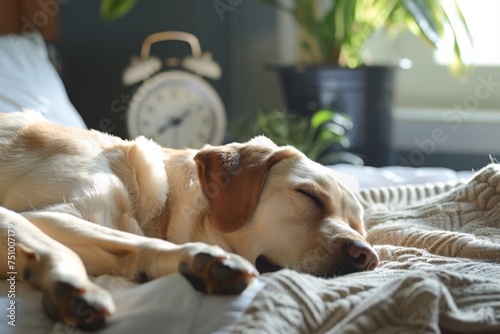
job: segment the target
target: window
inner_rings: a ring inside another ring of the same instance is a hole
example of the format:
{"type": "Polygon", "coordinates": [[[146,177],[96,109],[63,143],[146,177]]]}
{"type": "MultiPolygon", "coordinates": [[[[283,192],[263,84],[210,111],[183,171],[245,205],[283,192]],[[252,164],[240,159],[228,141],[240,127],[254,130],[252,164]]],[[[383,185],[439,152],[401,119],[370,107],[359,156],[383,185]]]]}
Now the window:
{"type": "MultiPolygon", "coordinates": [[[[500,20],[498,16],[500,12],[500,1],[492,0],[477,0],[473,1],[467,0],[459,0],[457,1],[468,24],[470,32],[474,41],[474,47],[463,52],[464,61],[468,64],[472,64],[476,66],[500,66],[500,48],[498,48],[498,43],[500,31],[500,20]]],[[[452,45],[450,39],[440,51],[436,52],[435,59],[438,64],[445,64],[452,56],[452,45]]]]}

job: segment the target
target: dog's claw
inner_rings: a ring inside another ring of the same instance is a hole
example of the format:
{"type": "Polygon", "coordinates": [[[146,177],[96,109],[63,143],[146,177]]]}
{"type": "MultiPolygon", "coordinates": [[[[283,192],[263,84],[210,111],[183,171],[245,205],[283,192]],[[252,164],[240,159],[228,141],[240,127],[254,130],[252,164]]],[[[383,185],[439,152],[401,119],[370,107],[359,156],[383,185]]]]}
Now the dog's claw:
{"type": "Polygon", "coordinates": [[[96,330],[103,327],[107,316],[114,312],[114,305],[110,294],[106,291],[96,286],[91,285],[85,289],[76,287],[66,282],[59,282],[55,283],[51,289],[46,289],[43,296],[42,305],[47,315],[54,320],[73,325],[83,330],[96,330]]]}
{"type": "Polygon", "coordinates": [[[257,273],[253,266],[246,260],[234,254],[228,254],[215,247],[208,247],[208,249],[201,250],[193,255],[188,250],[188,255],[186,259],[181,262],[179,266],[179,271],[192,285],[195,289],[205,293],[218,294],[240,294],[257,275],[257,273]]]}

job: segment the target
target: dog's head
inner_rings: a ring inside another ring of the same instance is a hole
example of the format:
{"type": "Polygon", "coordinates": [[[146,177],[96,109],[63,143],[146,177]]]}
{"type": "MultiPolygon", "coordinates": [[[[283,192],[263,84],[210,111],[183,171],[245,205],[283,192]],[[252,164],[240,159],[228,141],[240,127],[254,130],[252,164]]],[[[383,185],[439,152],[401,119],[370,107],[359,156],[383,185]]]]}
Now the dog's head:
{"type": "Polygon", "coordinates": [[[355,195],[338,181],[331,170],[312,161],[293,147],[279,147],[265,137],[258,137],[244,144],[235,143],[219,147],[206,146],[195,157],[201,187],[209,203],[210,221],[218,231],[224,234],[233,250],[255,264],[260,273],[289,268],[319,276],[330,276],[374,269],[378,263],[378,257],[370,245],[366,242],[362,208],[355,195]]]}

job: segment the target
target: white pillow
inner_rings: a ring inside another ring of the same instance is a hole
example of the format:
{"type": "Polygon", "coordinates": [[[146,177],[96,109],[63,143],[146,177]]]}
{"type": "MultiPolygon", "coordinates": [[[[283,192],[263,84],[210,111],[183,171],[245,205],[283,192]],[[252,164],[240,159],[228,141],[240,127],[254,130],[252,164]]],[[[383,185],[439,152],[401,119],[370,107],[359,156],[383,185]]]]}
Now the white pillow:
{"type": "Polygon", "coordinates": [[[47,49],[44,40],[38,32],[19,35],[10,34],[0,36],[0,112],[11,112],[32,109],[37,111],[53,122],[64,125],[82,128],[87,128],[83,120],[69,100],[62,82],[57,72],[49,60],[47,49]]]}

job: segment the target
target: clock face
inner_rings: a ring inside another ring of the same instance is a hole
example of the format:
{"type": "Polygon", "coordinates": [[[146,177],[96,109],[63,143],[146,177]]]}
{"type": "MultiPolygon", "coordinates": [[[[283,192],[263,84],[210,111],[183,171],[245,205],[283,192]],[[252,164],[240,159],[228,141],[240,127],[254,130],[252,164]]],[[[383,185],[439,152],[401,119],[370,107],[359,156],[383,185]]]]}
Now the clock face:
{"type": "Polygon", "coordinates": [[[171,71],[161,73],[147,80],[139,89],[132,99],[128,115],[128,129],[131,137],[142,135],[155,141],[164,147],[179,148],[199,148],[208,143],[215,145],[221,144],[225,133],[225,114],[222,102],[211,86],[199,77],[186,72],[178,71],[171,71]]]}

